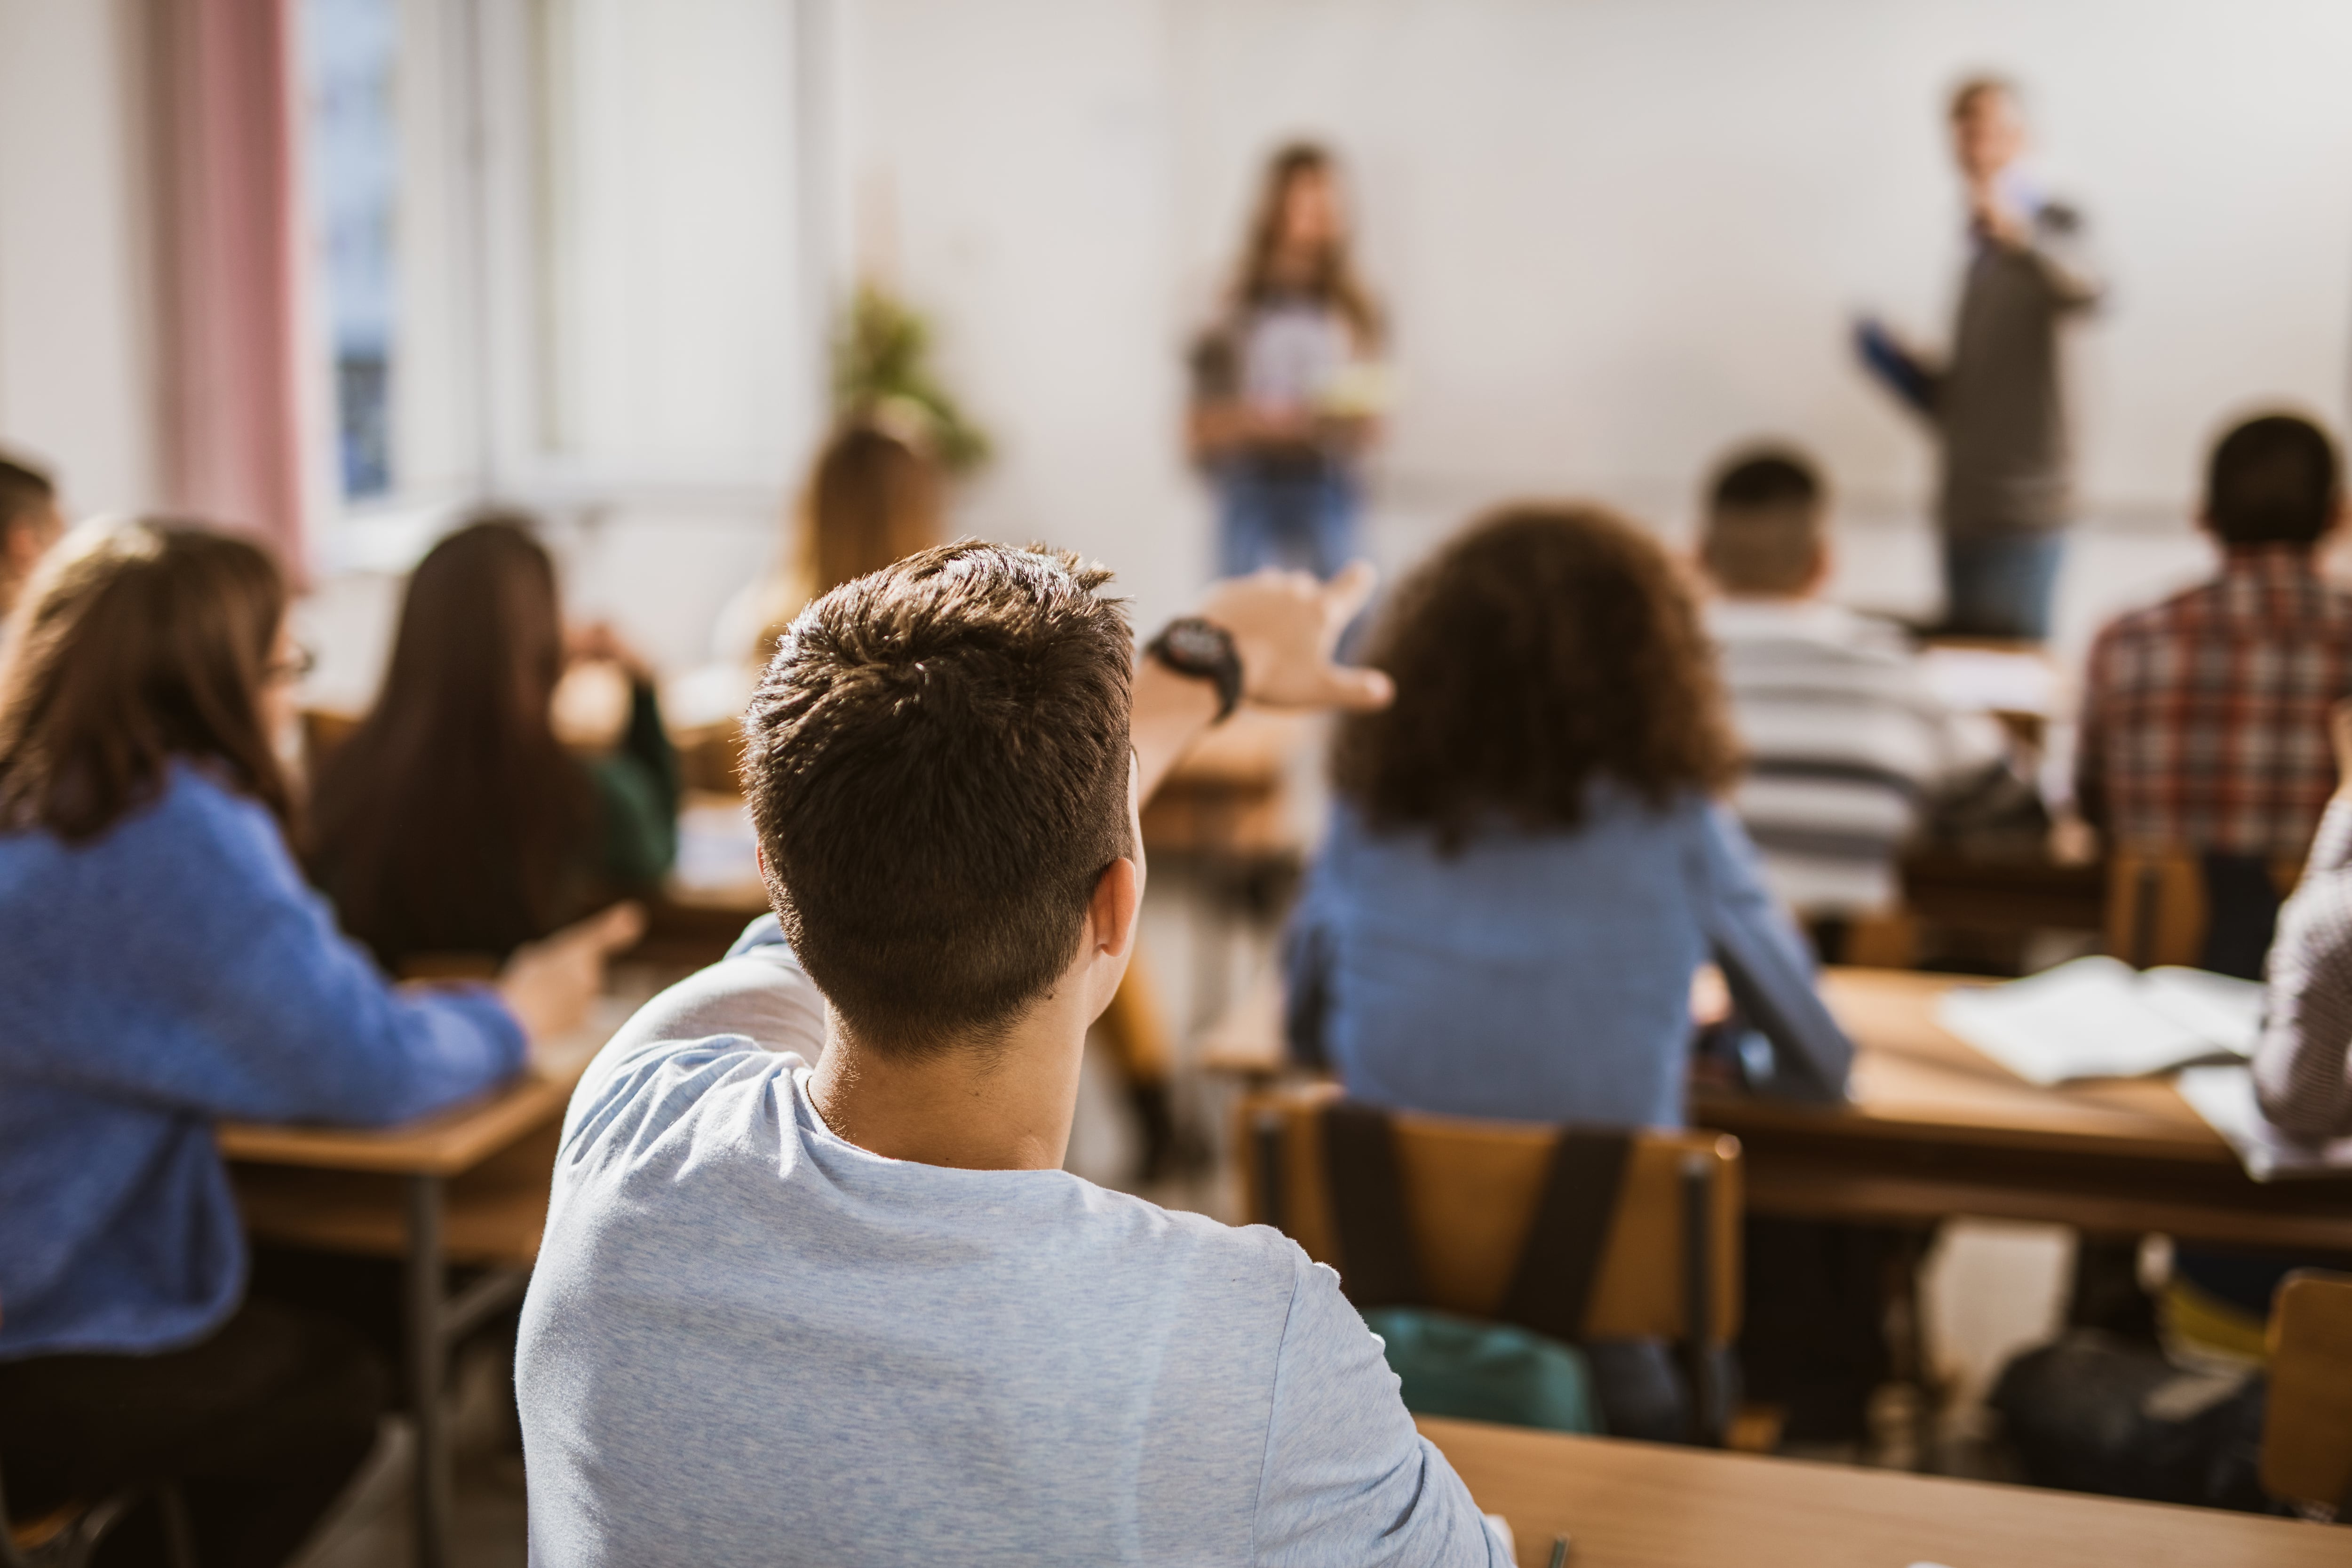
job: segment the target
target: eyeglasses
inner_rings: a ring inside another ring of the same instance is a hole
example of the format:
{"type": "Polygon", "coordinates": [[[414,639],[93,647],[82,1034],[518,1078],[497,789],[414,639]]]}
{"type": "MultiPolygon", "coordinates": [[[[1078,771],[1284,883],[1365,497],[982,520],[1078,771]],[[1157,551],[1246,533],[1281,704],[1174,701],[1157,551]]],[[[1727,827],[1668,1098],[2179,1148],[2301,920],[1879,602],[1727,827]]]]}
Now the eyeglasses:
{"type": "Polygon", "coordinates": [[[316,668],[318,662],[316,652],[297,643],[287,658],[272,662],[264,668],[264,679],[270,682],[298,682],[309,677],[316,668]]]}

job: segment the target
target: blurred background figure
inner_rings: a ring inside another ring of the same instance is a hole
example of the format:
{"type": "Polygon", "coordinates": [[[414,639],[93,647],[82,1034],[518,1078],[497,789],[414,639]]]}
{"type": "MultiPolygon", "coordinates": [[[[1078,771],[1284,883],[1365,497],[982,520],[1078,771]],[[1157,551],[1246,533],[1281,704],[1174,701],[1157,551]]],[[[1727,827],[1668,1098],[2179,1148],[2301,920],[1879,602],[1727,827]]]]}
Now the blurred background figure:
{"type": "Polygon", "coordinates": [[[2042,640],[2049,635],[2053,598],[2071,505],[2071,473],[2061,329],[2066,320],[2096,305],[2103,287],[2084,257],[2084,222],[2078,208],[2049,198],[2022,163],[2028,137],[2014,88],[1998,78],[1979,77],[1963,83],[1950,99],[1951,143],[1969,201],[1969,256],[1948,358],[1938,366],[1902,345],[1875,320],[1863,322],[1858,340],[1864,360],[1895,394],[1930,421],[1941,440],[1942,475],[1937,507],[1944,557],[1947,603],[1943,630],[1957,635],[2042,640]]]}
{"type": "Polygon", "coordinates": [[[1700,563],[1717,595],[1706,609],[1743,750],[1743,773],[1734,798],[1738,816],[1760,851],[1767,881],[1782,900],[1807,916],[1834,920],[1884,912],[1900,903],[1896,856],[1921,826],[1924,810],[1938,794],[1973,773],[1999,765],[2004,750],[1999,725],[1984,714],[1954,714],[1937,695],[1906,635],[1894,623],[1834,604],[1824,592],[1833,564],[1826,524],[1830,500],[1811,458],[1790,447],[1737,452],[1719,468],[1706,498],[1700,563]]]}
{"type": "Polygon", "coordinates": [[[0,458],[0,626],[4,626],[37,563],[65,530],[53,479],[43,470],[21,462],[0,458]]]}
{"type": "Polygon", "coordinates": [[[798,527],[775,567],[729,602],[715,625],[713,656],[725,662],[764,668],[779,637],[803,607],[833,588],[942,542],[945,530],[943,478],[918,437],[892,430],[885,419],[851,422],[836,431],[818,456],[798,510],[798,527]]]}
{"type": "Polygon", "coordinates": [[[1279,150],[1267,168],[1239,271],[1223,318],[1195,344],[1191,447],[1218,490],[1219,574],[1238,576],[1269,565],[1306,567],[1327,578],[1358,553],[1359,460],[1377,432],[1376,417],[1387,399],[1376,361],[1382,331],[1379,308],[1355,272],[1336,164],[1328,151],[1308,142],[1279,150]]]}

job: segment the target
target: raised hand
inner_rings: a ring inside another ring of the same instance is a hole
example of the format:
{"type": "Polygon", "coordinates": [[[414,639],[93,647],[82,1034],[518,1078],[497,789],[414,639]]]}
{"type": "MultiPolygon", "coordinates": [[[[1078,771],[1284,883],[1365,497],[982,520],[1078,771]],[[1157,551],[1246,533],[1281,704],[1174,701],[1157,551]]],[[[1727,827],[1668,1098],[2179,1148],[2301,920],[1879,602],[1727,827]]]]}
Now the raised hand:
{"type": "Polygon", "coordinates": [[[1366,711],[1386,706],[1393,699],[1393,687],[1384,671],[1334,664],[1331,656],[1339,637],[1371,594],[1378,576],[1370,563],[1358,560],[1324,584],[1306,573],[1268,571],[1216,584],[1196,613],[1232,634],[1242,662],[1244,694],[1249,700],[1271,707],[1301,709],[1329,707],[1366,711]]]}

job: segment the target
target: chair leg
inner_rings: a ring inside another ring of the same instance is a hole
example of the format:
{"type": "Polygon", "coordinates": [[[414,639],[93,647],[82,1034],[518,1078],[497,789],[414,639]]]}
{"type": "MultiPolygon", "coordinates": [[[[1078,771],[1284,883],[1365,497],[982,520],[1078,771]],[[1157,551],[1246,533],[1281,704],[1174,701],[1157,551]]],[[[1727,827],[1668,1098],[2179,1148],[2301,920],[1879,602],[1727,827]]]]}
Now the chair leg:
{"type": "Polygon", "coordinates": [[[1714,1163],[1696,1153],[1685,1156],[1681,1173],[1684,1192],[1685,1320],[1687,1373],[1693,1404],[1692,1426],[1694,1440],[1705,1446],[1721,1447],[1725,1439],[1724,1392],[1718,1385],[1718,1368],[1715,1352],[1716,1282],[1714,1279],[1714,1163]]]}
{"type": "Polygon", "coordinates": [[[198,1568],[198,1557],[195,1550],[194,1533],[184,1501],[176,1484],[166,1481],[156,1489],[155,1499],[163,1527],[166,1554],[172,1568],[198,1568]]]}

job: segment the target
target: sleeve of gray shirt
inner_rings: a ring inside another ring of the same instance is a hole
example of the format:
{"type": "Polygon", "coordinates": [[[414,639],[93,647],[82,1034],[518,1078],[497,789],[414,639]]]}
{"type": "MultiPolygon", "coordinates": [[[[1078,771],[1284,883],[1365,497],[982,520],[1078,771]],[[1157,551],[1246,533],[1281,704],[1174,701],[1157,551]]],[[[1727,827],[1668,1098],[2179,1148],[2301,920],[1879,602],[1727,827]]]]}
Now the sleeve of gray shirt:
{"type": "Polygon", "coordinates": [[[1341,1293],[1337,1274],[1294,1250],[1298,1273],[1280,1349],[1256,1515],[1254,1560],[1271,1568],[1370,1568],[1383,1564],[1425,1564],[1434,1568],[1510,1568],[1463,1482],[1434,1447],[1421,1436],[1401,1401],[1399,1381],[1385,1362],[1382,1346],[1341,1293]]]}
{"type": "Polygon", "coordinates": [[[825,1036],[825,1002],[783,939],[775,915],[769,914],[753,921],[721,961],[697,972],[652,998],[627,1021],[590,1064],[572,1098],[564,1131],[567,1139],[581,1108],[598,1102],[614,1074],[646,1048],[723,1035],[740,1035],[767,1050],[796,1052],[814,1066],[822,1055],[825,1036]]]}
{"type": "Polygon", "coordinates": [[[2268,963],[2265,1018],[2252,1063],[2259,1100],[2265,1116],[2282,1131],[2297,1139],[2315,1142],[2352,1133],[2352,797],[2339,793],[2325,814],[2302,879],[2282,911],[2268,963]]]}

